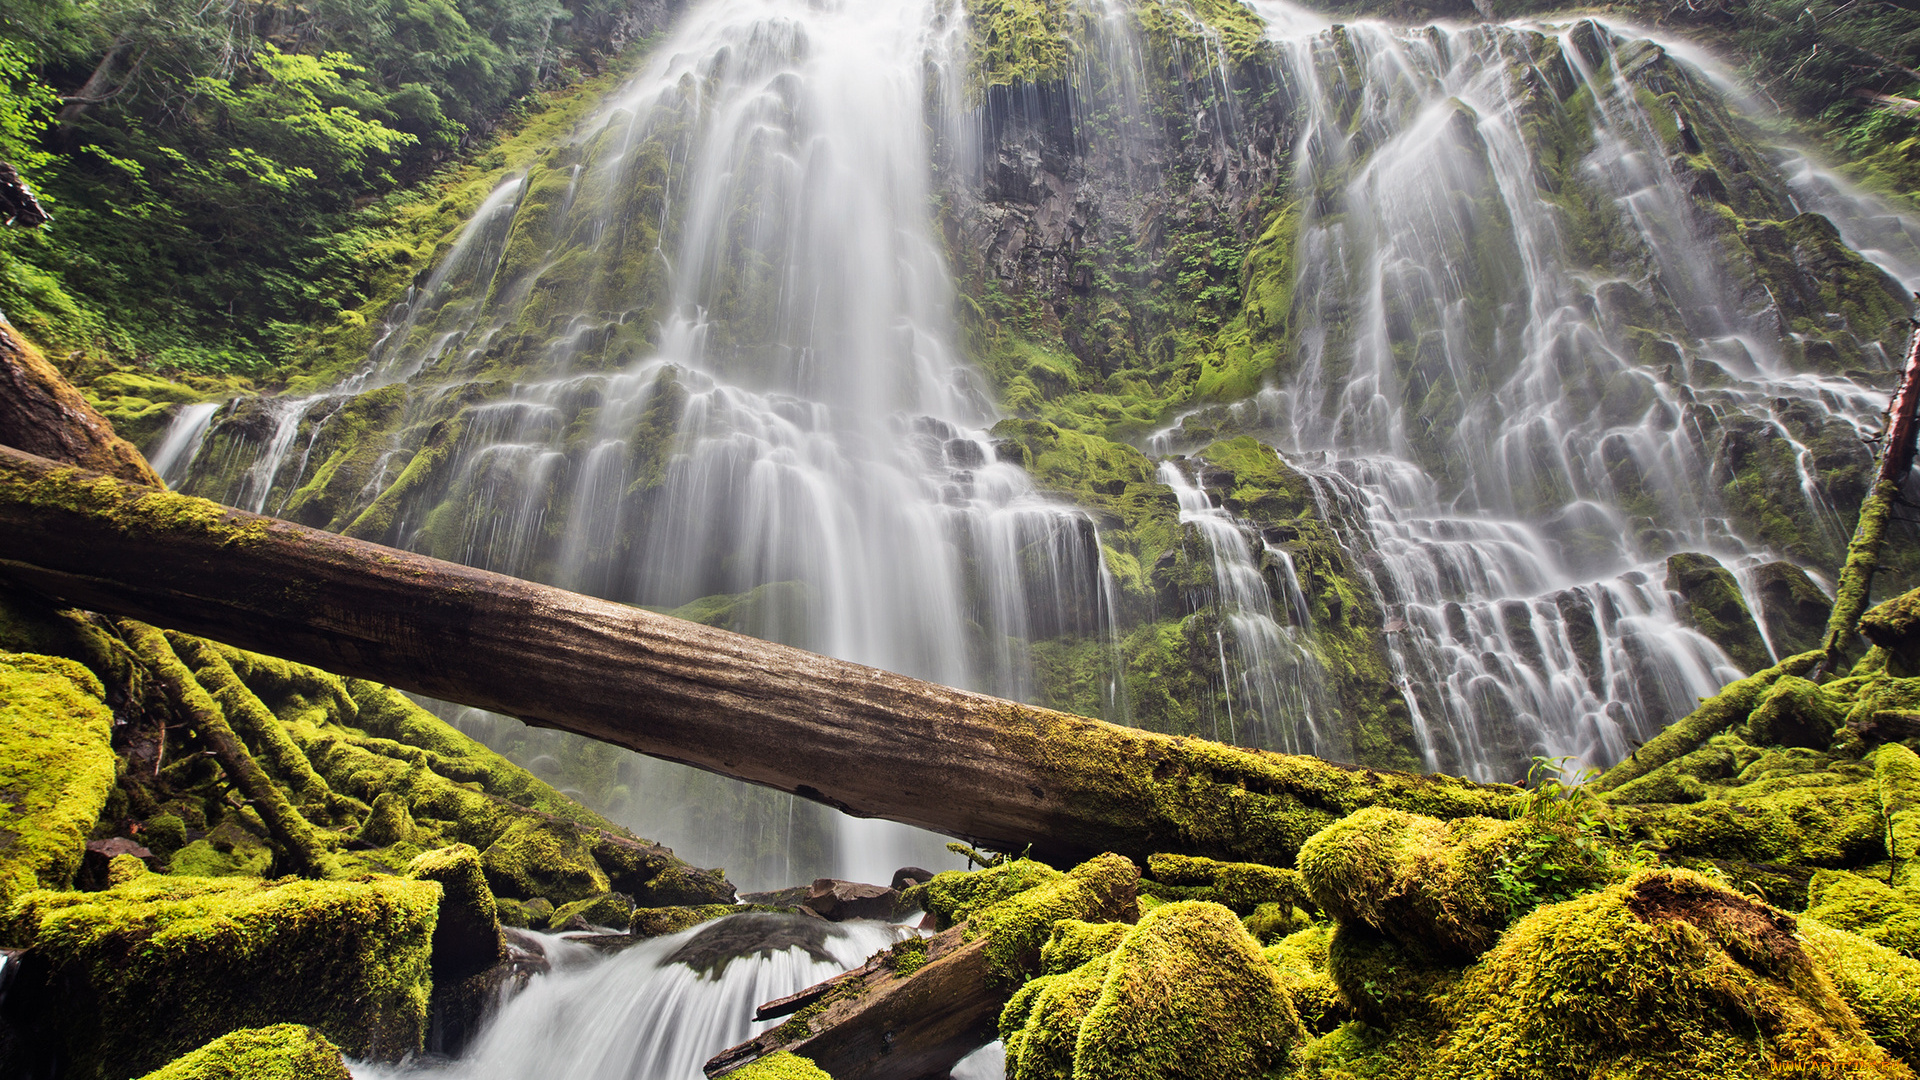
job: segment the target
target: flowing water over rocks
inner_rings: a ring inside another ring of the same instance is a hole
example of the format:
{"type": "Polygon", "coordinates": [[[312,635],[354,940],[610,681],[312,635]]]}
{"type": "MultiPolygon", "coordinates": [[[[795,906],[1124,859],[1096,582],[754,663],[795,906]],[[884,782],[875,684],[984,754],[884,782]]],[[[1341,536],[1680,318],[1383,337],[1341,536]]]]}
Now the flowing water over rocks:
{"type": "Polygon", "coordinates": [[[751,1022],[750,1017],[758,1004],[786,996],[855,966],[912,931],[881,923],[827,923],[798,916],[740,915],[643,943],[610,955],[558,935],[539,935],[552,970],[503,1003],[488,1028],[458,1060],[388,1068],[360,1064],[352,1071],[361,1080],[393,1080],[400,1076],[449,1080],[703,1080],[702,1067],[711,1056],[783,1021],[751,1022]],[[719,952],[705,944],[724,937],[719,952]]]}
{"type": "MultiPolygon", "coordinates": [[[[1668,557],[1703,552],[1727,566],[1756,616],[1766,581],[1825,581],[1842,556],[1920,267],[1920,230],[1799,151],[1769,146],[1712,60],[1597,21],[1420,28],[1331,21],[1278,0],[1228,6],[1094,0],[1050,7],[1024,53],[969,24],[965,4],[710,0],[690,7],[644,69],[568,139],[496,189],[377,331],[365,367],[325,394],[182,409],[154,447],[155,466],[196,494],[936,680],[1177,732],[1375,764],[1517,780],[1534,754],[1610,763],[1744,669],[1669,585],[1668,557]]],[[[944,857],[934,839],[461,709],[448,717],[608,812],[757,888],[834,875],[870,881],[944,857]]],[[[1783,656],[1791,636],[1760,619],[1762,653],[1783,656]]]]}

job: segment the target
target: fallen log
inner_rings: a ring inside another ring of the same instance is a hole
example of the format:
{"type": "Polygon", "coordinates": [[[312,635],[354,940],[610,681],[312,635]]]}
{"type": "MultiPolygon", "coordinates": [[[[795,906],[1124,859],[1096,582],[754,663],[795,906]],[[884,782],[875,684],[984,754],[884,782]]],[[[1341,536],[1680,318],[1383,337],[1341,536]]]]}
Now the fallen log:
{"type": "Polygon", "coordinates": [[[223,507],[0,447],[0,574],[68,604],[131,618],[579,734],[808,798],[860,816],[885,817],[992,847],[1070,862],[1107,850],[1141,859],[1161,850],[1286,865],[1307,837],[1354,810],[1376,803],[1440,817],[1506,814],[1516,791],[1510,787],[1378,771],[1146,732],[949,688],[613,603],[223,507]]]}

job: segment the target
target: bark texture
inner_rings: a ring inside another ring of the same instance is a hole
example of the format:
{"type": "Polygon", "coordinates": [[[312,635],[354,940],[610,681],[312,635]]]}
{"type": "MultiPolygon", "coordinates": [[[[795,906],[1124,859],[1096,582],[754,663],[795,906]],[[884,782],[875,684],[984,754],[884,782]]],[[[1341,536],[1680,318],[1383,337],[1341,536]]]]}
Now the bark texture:
{"type": "Polygon", "coordinates": [[[133,446],[116,435],[109,421],[98,413],[16,329],[0,318],[0,443],[53,460],[69,462],[135,483],[163,487],[162,481],[133,446]]]}
{"type": "Polygon", "coordinates": [[[1355,809],[1380,804],[1441,817],[1507,814],[1515,789],[1448,778],[1374,771],[1135,730],[933,684],[613,603],[227,508],[0,448],[0,573],[73,606],[130,617],[336,672],[507,714],[799,795],[858,815],[890,818],[991,846],[1069,861],[1109,850],[1138,859],[1166,850],[1285,866],[1308,836],[1355,809]]]}

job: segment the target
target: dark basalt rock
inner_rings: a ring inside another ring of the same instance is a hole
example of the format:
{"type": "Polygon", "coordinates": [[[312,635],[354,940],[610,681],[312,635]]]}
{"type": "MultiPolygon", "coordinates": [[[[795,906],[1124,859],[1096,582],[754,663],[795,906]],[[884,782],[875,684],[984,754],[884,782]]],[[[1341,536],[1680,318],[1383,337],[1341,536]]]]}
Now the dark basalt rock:
{"type": "Polygon", "coordinates": [[[814,882],[803,905],[826,919],[835,921],[860,918],[884,919],[890,918],[898,901],[898,892],[892,888],[840,880],[821,878],[814,882]]]}
{"type": "Polygon", "coordinates": [[[823,921],[796,915],[753,913],[725,918],[712,923],[695,934],[667,959],[667,963],[682,963],[705,975],[713,975],[735,959],[753,956],[765,956],[797,947],[816,960],[832,963],[833,958],[825,949],[825,942],[843,933],[823,921]]]}

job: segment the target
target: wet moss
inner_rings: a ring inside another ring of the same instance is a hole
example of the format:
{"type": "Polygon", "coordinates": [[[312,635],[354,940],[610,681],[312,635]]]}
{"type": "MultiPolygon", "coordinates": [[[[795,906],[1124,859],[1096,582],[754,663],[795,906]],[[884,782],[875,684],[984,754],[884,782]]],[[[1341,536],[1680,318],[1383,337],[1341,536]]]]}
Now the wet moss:
{"type": "Polygon", "coordinates": [[[1263,949],[1263,954],[1280,973],[1283,983],[1306,1030],[1317,1035],[1326,1034],[1351,1015],[1329,973],[1331,940],[1337,928],[1331,923],[1321,923],[1294,932],[1263,949]]]}
{"type": "Polygon", "coordinates": [[[137,540],[162,534],[176,540],[185,537],[203,538],[216,544],[244,546],[266,538],[269,519],[253,517],[206,500],[144,488],[82,470],[62,468],[28,480],[13,475],[0,480],[0,501],[31,507],[42,513],[70,514],[137,540]]]}
{"type": "Polygon", "coordinates": [[[1887,744],[1875,752],[1875,781],[1886,826],[1885,840],[1887,853],[1892,863],[1892,882],[1897,885],[1920,885],[1920,756],[1903,744],[1887,744]]]}
{"type": "Polygon", "coordinates": [[[314,1029],[292,1023],[230,1032],[148,1074],[140,1080],[351,1080],[339,1048],[314,1029]]]}
{"type": "Polygon", "coordinates": [[[1589,784],[1592,790],[1603,794],[1692,752],[1712,737],[1750,714],[1766,691],[1783,675],[1801,676],[1812,670],[1822,657],[1821,652],[1808,652],[1785,659],[1778,664],[1730,684],[1686,716],[1673,724],[1589,784]]]}
{"type": "Polygon", "coordinates": [[[544,897],[563,905],[611,891],[607,876],[592,858],[591,848],[577,830],[561,824],[534,819],[515,820],[480,856],[490,887],[498,894],[520,899],[544,897]]]}
{"type": "Polygon", "coordinates": [[[556,907],[548,921],[549,928],[557,931],[578,928],[573,925],[576,919],[591,927],[623,928],[630,926],[636,913],[632,898],[623,893],[609,891],[584,898],[556,907]]]}
{"type": "Polygon", "coordinates": [[[1826,749],[1844,718],[1834,702],[1816,683],[1789,675],[1780,677],[1767,691],[1748,718],[1745,728],[1745,740],[1753,745],[1798,747],[1826,749]]]}
{"type": "Polygon", "coordinates": [[[988,961],[998,975],[1015,986],[1039,970],[1044,946],[1050,941],[1054,924],[1063,919],[1083,919],[1093,914],[1130,922],[1138,914],[1135,900],[1139,877],[1138,869],[1126,858],[1108,853],[1080,865],[1072,870],[975,911],[969,918],[968,938],[986,937],[988,961]]]}
{"type": "Polygon", "coordinates": [[[113,717],[103,700],[103,687],[94,674],[73,660],[28,654],[0,653],[0,834],[0,909],[31,889],[68,887],[80,865],[84,845],[115,784],[115,757],[110,745],[113,717]]]}
{"type": "Polygon", "coordinates": [[[1283,1064],[1305,1035],[1278,973],[1232,913],[1219,905],[1192,901],[1169,904],[1146,914],[1111,956],[1101,991],[1082,1022],[1074,1049],[1075,1080],[1151,1080],[1202,1075],[1221,1078],[1258,1077],[1283,1064]]]}
{"type": "Polygon", "coordinates": [[[1911,1066],[1920,1061],[1920,961],[1862,937],[1834,928],[1815,917],[1799,919],[1800,939],[1875,1042],[1911,1066]]]}
{"type": "Polygon", "coordinates": [[[1481,1080],[1594,1073],[1691,1078],[1774,1075],[1783,1066],[1831,1069],[1830,1075],[1886,1075],[1899,1068],[1872,1039],[1796,936],[1795,920],[1686,871],[1648,872],[1600,892],[1540,908],[1512,928],[1446,1001],[1458,1022],[1434,1065],[1432,1076],[1481,1080]]]}
{"type": "Polygon", "coordinates": [[[1806,915],[1836,929],[1846,931],[1920,960],[1920,886],[1893,886],[1847,871],[1820,870],[1815,872],[1808,887],[1806,915]]]}
{"type": "Polygon", "coordinates": [[[67,1063],[68,1075],[85,1078],[122,1077],[148,1071],[228,1031],[281,1023],[308,1024],[356,1057],[392,1060],[419,1048],[425,1031],[430,951],[441,894],[438,884],[400,880],[273,882],[146,875],[101,893],[33,893],[19,901],[6,919],[10,938],[28,947],[23,964],[30,1029],[67,1063]]]}
{"type": "Polygon", "coordinates": [[[737,1080],[834,1080],[831,1076],[808,1059],[784,1051],[760,1058],[727,1074],[737,1080]]]}
{"type": "Polygon", "coordinates": [[[1684,622],[1718,645],[1743,672],[1752,673],[1768,667],[1772,662],[1758,627],[1731,572],[1710,556],[1697,553],[1678,553],[1667,558],[1666,588],[1682,598],[1677,612],[1684,622]]]}
{"type": "Polygon", "coordinates": [[[432,967],[435,980],[450,981],[470,976],[492,965],[501,954],[500,915],[494,896],[486,883],[478,851],[469,845],[459,844],[423,853],[411,861],[405,871],[410,879],[437,882],[442,892],[432,941],[432,967]]]}
{"type": "Polygon", "coordinates": [[[1505,820],[1471,817],[1447,822],[1375,806],[1358,812],[1314,836],[1300,851],[1300,870],[1309,891],[1323,910],[1342,923],[1366,927],[1431,960],[1469,960],[1490,946],[1510,921],[1535,903],[1561,899],[1601,882],[1606,874],[1593,850],[1578,843],[1571,830],[1554,830],[1529,819],[1505,820]]]}

